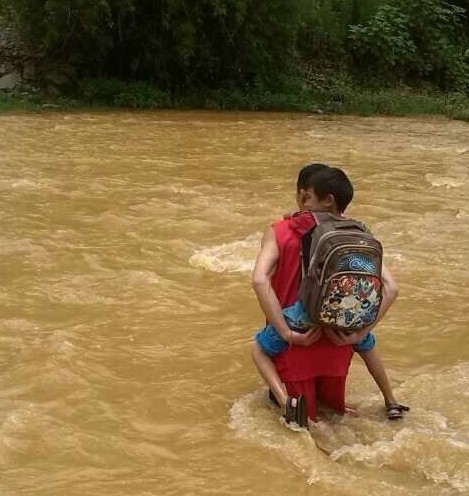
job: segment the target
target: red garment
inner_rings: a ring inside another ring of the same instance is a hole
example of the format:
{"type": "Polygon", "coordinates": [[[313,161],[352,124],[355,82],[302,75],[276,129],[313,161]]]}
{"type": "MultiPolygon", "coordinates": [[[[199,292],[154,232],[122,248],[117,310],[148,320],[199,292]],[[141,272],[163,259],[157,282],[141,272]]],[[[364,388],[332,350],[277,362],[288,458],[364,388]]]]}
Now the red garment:
{"type": "Polygon", "coordinates": [[[346,376],[341,377],[317,377],[303,381],[287,382],[286,387],[289,395],[298,397],[301,393],[305,395],[307,400],[307,414],[310,419],[316,420],[316,413],[318,404],[326,408],[331,409],[340,414],[345,414],[345,396],[346,376]]]}
{"type": "Polygon", "coordinates": [[[322,336],[319,340],[309,347],[305,347],[292,345],[285,351],[274,357],[274,362],[279,375],[283,382],[301,381],[320,376],[343,377],[347,375],[353,353],[353,349],[351,345],[341,346],[334,345],[327,337],[322,336]]]}
{"type": "MultiPolygon", "coordinates": [[[[282,380],[286,385],[289,394],[296,396],[301,392],[306,395],[307,399],[309,416],[314,419],[316,415],[316,393],[320,392],[319,398],[340,413],[344,411],[344,401],[345,381],[353,353],[353,346],[337,346],[323,335],[316,343],[309,347],[302,347],[293,345],[273,359],[278,372],[282,380]]],[[[277,267],[271,279],[271,284],[278,298],[282,308],[292,305],[299,297],[299,288],[301,277],[301,236],[316,225],[313,213],[304,211],[278,222],[273,226],[280,253],[277,267]]]]}
{"type": "Polygon", "coordinates": [[[283,309],[295,303],[299,295],[299,287],[301,276],[301,236],[316,225],[315,219],[311,212],[306,211],[294,214],[290,217],[280,221],[276,222],[273,226],[279,251],[279,256],[276,269],[271,279],[271,284],[283,309]]]}

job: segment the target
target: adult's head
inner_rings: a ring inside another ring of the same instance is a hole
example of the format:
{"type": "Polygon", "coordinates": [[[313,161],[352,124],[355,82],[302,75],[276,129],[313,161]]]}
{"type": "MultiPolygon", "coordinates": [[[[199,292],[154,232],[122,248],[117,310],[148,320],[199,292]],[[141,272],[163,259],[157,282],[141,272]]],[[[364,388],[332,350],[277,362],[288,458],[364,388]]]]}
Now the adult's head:
{"type": "Polygon", "coordinates": [[[344,171],[336,167],[332,167],[322,163],[313,163],[304,167],[299,174],[297,184],[297,200],[299,208],[303,210],[328,211],[335,214],[339,214],[343,213],[353,198],[353,186],[344,171]]]}

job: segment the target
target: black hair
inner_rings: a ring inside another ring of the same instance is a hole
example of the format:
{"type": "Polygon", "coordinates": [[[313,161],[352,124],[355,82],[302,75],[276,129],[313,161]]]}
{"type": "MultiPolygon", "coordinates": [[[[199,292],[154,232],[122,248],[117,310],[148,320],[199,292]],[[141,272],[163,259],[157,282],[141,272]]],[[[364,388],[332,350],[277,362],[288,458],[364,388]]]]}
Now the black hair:
{"type": "Polygon", "coordinates": [[[330,168],[320,171],[312,177],[314,182],[313,187],[318,199],[322,200],[327,197],[327,195],[332,194],[335,200],[339,212],[343,213],[352,200],[354,192],[353,185],[343,170],[335,167],[330,167],[330,168]]]}
{"type": "Polygon", "coordinates": [[[319,200],[326,198],[330,193],[334,198],[339,212],[343,213],[352,200],[354,192],[353,185],[344,171],[339,168],[320,163],[314,163],[305,167],[300,171],[298,179],[298,190],[313,188],[319,200]]]}
{"type": "Polygon", "coordinates": [[[299,193],[301,189],[305,190],[313,186],[311,181],[311,177],[319,171],[328,169],[329,167],[327,164],[319,162],[314,162],[307,165],[300,170],[297,181],[297,192],[299,193]]]}

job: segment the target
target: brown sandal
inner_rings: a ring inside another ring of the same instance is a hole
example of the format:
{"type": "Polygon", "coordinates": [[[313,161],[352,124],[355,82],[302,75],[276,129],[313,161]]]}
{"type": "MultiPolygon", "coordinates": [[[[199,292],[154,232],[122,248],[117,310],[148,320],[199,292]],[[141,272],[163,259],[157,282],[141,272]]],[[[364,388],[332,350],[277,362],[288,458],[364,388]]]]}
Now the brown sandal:
{"type": "Polygon", "coordinates": [[[293,406],[292,403],[293,397],[288,396],[286,406],[285,421],[286,419],[287,424],[296,423],[300,427],[308,427],[307,409],[306,398],[304,395],[300,395],[296,400],[296,406],[293,406]]]}
{"type": "Polygon", "coordinates": [[[393,402],[391,403],[386,404],[386,415],[389,421],[390,420],[400,420],[404,417],[403,412],[407,412],[411,410],[408,406],[404,405],[394,402],[393,402]]]}

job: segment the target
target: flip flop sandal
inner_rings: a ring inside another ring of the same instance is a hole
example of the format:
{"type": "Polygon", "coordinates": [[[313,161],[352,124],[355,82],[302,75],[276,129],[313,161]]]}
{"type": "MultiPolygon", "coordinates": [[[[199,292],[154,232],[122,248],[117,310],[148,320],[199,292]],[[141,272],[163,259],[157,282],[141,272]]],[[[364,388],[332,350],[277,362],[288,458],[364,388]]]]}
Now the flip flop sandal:
{"type": "Polygon", "coordinates": [[[289,396],[287,399],[285,418],[287,424],[294,422],[300,427],[308,427],[307,408],[306,402],[306,398],[304,395],[300,395],[296,400],[296,406],[291,405],[294,398],[289,396]]]}
{"type": "Polygon", "coordinates": [[[390,420],[399,420],[403,418],[403,412],[407,412],[411,409],[408,406],[393,402],[386,405],[386,415],[389,421],[390,420]]]}

